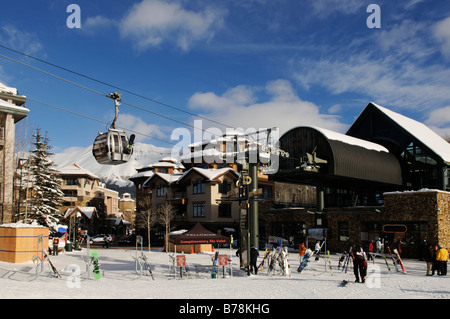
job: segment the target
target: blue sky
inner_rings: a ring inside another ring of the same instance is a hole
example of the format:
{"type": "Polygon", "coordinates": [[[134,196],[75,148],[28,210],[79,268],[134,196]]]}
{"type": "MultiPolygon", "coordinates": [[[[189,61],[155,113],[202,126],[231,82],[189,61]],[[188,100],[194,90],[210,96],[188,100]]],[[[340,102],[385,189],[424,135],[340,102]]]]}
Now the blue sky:
{"type": "MultiPolygon", "coordinates": [[[[279,127],[282,132],[299,125],[314,125],[344,133],[367,104],[372,101],[426,124],[442,136],[450,136],[450,1],[416,0],[399,1],[327,0],[304,1],[294,0],[224,0],[220,1],[204,0],[140,0],[136,1],[102,0],[91,1],[83,0],[5,1],[0,12],[0,44],[191,113],[185,113],[122,91],[123,101],[191,125],[197,114],[234,128],[254,128],[279,127]],[[366,21],[373,11],[367,12],[369,4],[377,4],[380,9],[381,28],[368,28],[366,21]],[[80,9],[81,28],[68,28],[69,4],[77,4],[80,9]]],[[[113,101],[106,98],[0,57],[0,81],[19,90],[22,95],[107,122],[113,119],[113,101]]],[[[107,130],[107,125],[48,107],[28,100],[30,128],[39,127],[47,132],[56,153],[70,147],[84,147],[92,144],[97,132],[107,130]]],[[[137,136],[137,141],[167,147],[172,145],[146,137],[153,136],[170,143],[171,132],[181,124],[126,105],[120,105],[119,125],[145,134],[137,136]]],[[[0,53],[105,94],[118,90],[47,65],[0,47],[0,53]]],[[[225,131],[225,127],[212,122],[203,121],[203,128],[216,127],[225,131]]]]}

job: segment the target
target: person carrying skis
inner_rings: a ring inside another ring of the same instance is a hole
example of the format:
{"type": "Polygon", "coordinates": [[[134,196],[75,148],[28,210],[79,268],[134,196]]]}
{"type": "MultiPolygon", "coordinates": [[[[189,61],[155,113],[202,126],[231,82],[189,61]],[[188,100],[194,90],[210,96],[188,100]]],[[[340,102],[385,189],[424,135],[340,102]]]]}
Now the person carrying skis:
{"type": "Polygon", "coordinates": [[[353,260],[354,272],[355,278],[355,282],[360,282],[364,283],[366,278],[367,272],[367,260],[365,255],[366,255],[361,249],[357,249],[355,250],[350,252],[350,254],[353,260]]]}
{"type": "Polygon", "coordinates": [[[257,258],[259,255],[259,254],[258,250],[256,246],[252,246],[250,252],[250,269],[251,273],[254,269],[254,273],[256,276],[257,272],[257,258]]]}

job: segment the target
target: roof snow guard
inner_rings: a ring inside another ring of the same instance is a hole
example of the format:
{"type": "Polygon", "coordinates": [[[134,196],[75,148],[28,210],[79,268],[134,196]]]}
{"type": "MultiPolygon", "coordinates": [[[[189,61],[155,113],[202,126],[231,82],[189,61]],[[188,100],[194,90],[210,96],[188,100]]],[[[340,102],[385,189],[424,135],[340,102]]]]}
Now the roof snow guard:
{"type": "Polygon", "coordinates": [[[316,127],[297,127],[284,134],[280,139],[280,148],[290,153],[292,159],[280,160],[280,171],[283,175],[289,172],[306,170],[311,167],[307,173],[313,172],[318,173],[326,178],[332,178],[333,176],[398,185],[402,185],[402,179],[401,168],[396,157],[392,154],[384,147],[378,144],[339,133],[316,127]]]}

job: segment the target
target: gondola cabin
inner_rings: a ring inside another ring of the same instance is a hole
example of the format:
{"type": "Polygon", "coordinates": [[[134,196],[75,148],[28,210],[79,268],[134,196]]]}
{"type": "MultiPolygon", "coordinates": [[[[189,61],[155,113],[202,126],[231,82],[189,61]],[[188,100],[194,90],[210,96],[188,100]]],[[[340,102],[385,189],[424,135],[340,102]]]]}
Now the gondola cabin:
{"type": "Polygon", "coordinates": [[[130,140],[124,131],[111,128],[105,133],[99,133],[94,142],[92,151],[94,156],[96,160],[99,164],[112,165],[116,165],[126,163],[130,158],[133,152],[132,146],[134,141],[134,134],[130,136],[130,140]]]}

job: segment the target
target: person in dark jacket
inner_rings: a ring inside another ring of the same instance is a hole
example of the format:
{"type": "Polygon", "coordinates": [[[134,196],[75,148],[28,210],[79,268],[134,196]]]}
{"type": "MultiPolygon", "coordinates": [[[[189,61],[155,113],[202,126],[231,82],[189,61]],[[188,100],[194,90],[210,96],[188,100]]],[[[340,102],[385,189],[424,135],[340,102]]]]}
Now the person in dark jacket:
{"type": "Polygon", "coordinates": [[[258,250],[256,246],[252,246],[250,252],[250,264],[251,270],[250,268],[251,273],[253,270],[255,275],[257,274],[257,258],[259,255],[259,254],[258,250]]]}
{"type": "Polygon", "coordinates": [[[427,276],[431,276],[434,274],[434,269],[433,269],[435,258],[434,248],[433,245],[428,245],[427,249],[424,249],[423,254],[423,258],[427,265],[426,277],[427,276]]]}
{"type": "Polygon", "coordinates": [[[354,272],[355,278],[355,282],[360,282],[364,283],[366,278],[367,272],[367,260],[365,255],[367,255],[360,249],[356,249],[350,253],[353,260],[354,272]]]}

